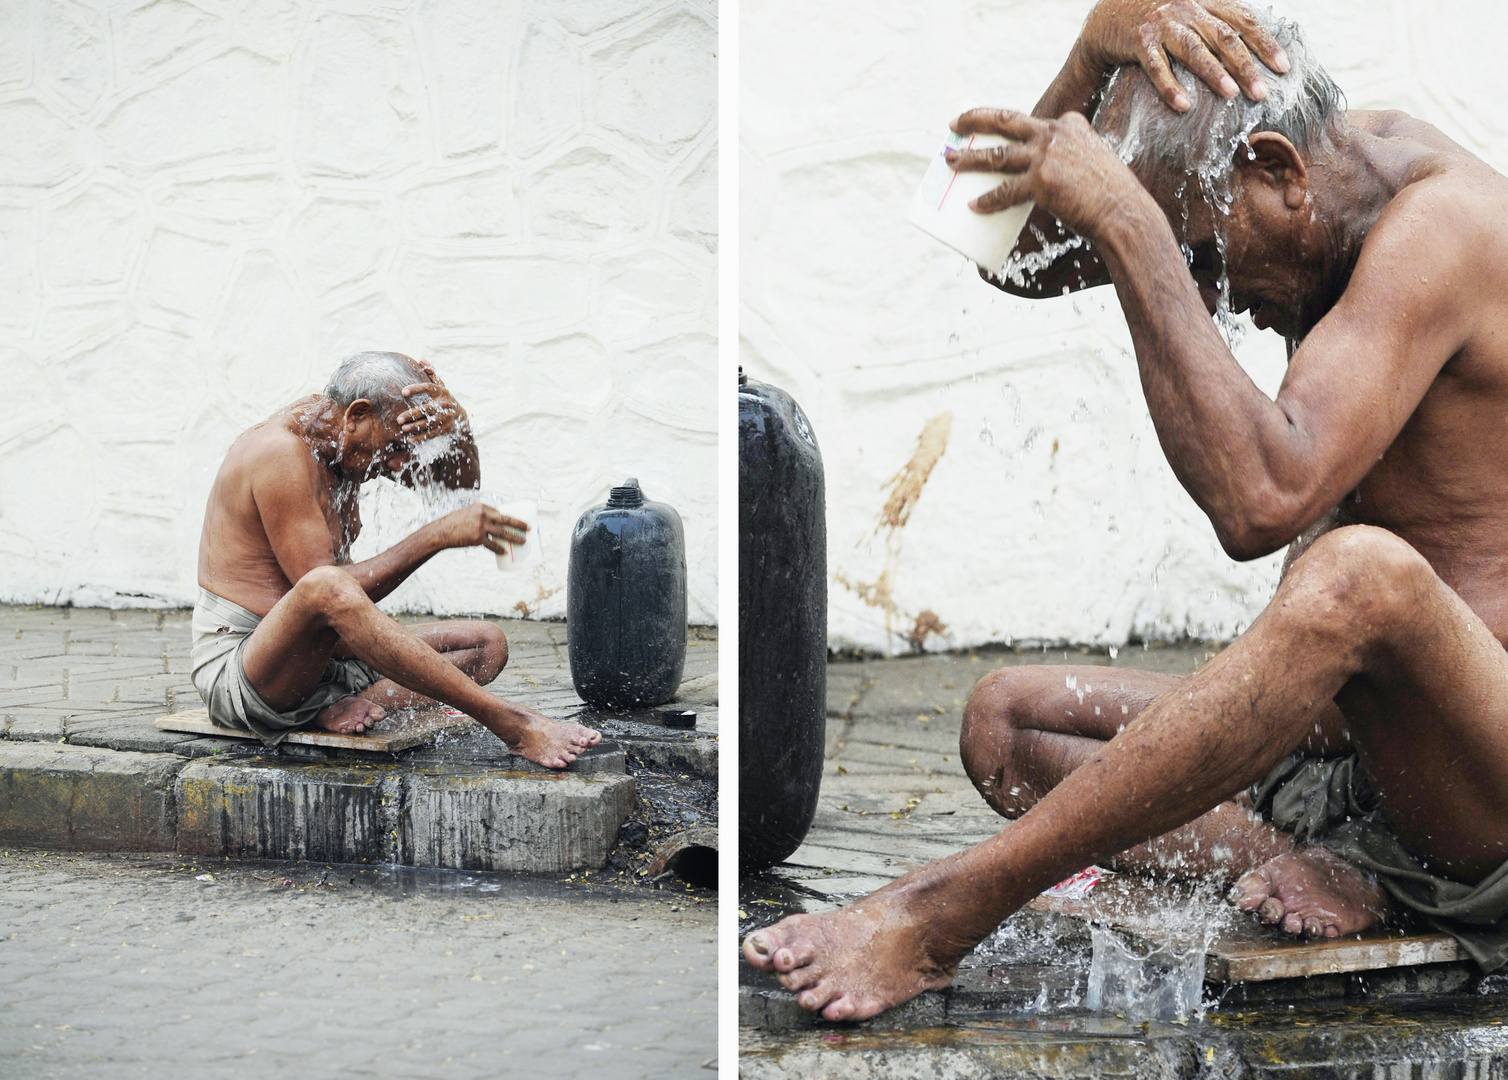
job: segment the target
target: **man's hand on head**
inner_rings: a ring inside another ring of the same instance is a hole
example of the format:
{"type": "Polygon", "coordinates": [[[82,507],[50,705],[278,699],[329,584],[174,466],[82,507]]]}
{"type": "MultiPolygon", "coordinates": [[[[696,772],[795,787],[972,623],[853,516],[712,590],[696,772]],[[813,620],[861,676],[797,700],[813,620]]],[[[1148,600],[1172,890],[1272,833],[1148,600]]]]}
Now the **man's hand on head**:
{"type": "Polygon", "coordinates": [[[1259,60],[1274,72],[1284,73],[1290,64],[1282,48],[1238,0],[1102,0],[1090,12],[1075,48],[1086,63],[1101,71],[1132,62],[1141,66],[1169,106],[1181,112],[1191,107],[1188,96],[1173,74],[1171,60],[1179,60],[1197,77],[1228,99],[1244,91],[1252,101],[1264,100],[1267,90],[1259,60]]]}
{"type": "Polygon", "coordinates": [[[411,401],[411,407],[398,416],[397,421],[404,436],[416,444],[457,431],[464,434],[468,431],[467,415],[443,384],[432,382],[409,385],[402,390],[403,396],[411,401]]]}

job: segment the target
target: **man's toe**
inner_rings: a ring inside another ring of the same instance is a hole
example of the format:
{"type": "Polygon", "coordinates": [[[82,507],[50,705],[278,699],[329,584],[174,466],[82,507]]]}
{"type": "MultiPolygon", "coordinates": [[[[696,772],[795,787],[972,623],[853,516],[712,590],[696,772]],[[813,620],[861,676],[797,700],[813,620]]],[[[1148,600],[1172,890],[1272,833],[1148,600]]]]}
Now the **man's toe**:
{"type": "Polygon", "coordinates": [[[1242,876],[1231,889],[1229,898],[1241,911],[1250,912],[1258,910],[1272,895],[1272,885],[1269,877],[1261,867],[1242,876]]]}
{"type": "Polygon", "coordinates": [[[762,931],[756,931],[745,938],[743,949],[744,954],[751,964],[762,970],[769,970],[773,965],[772,955],[775,948],[775,942],[771,937],[762,931]]]}
{"type": "Polygon", "coordinates": [[[827,1016],[826,1011],[836,996],[833,990],[829,985],[820,982],[800,992],[797,999],[799,1004],[808,1011],[817,1012],[827,1016]]]}
{"type": "Polygon", "coordinates": [[[805,966],[786,971],[776,970],[776,980],[785,988],[794,992],[799,992],[815,985],[820,981],[821,975],[814,967],[805,966]]]}
{"type": "Polygon", "coordinates": [[[1259,918],[1266,923],[1273,924],[1278,922],[1284,917],[1286,910],[1281,901],[1275,897],[1269,897],[1258,906],[1256,912],[1259,918]]]}
{"type": "Polygon", "coordinates": [[[842,1021],[847,1020],[854,1016],[857,1007],[853,999],[846,994],[840,994],[828,1001],[822,1009],[822,1016],[831,1021],[842,1021]]]}

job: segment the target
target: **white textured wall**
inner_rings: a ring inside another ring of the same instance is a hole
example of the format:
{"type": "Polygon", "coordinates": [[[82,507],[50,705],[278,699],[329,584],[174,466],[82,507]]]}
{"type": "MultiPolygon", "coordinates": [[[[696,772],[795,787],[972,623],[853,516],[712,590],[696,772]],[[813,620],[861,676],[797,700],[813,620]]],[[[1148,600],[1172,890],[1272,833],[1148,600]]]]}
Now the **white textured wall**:
{"type": "MultiPolygon", "coordinates": [[[[340,357],[364,348],[394,349],[430,359],[476,422],[487,488],[539,498],[547,564],[533,575],[501,576],[483,551],[444,552],[388,603],[411,610],[563,613],[565,556],[574,518],[629,474],[681,512],[687,529],[691,619],[716,621],[715,484],[716,18],[711,0],[344,0],[0,1],[0,372],[12,407],[0,413],[0,600],[90,604],[191,602],[204,500],[219,459],[236,434],[292,399],[320,388],[340,357]]],[[[408,507],[370,499],[360,554],[393,537],[408,507]]]]}
{"type": "MultiPolygon", "coordinates": [[[[1124,320],[1110,288],[1035,303],[1011,298],[985,285],[965,262],[906,223],[909,200],[952,115],[970,103],[1030,109],[1060,66],[1090,5],[1086,0],[970,0],[940,6],[901,0],[767,0],[741,9],[741,337],[746,371],[791,391],[809,412],[823,451],[827,478],[831,643],[900,652],[920,637],[929,649],[1029,640],[1122,644],[1130,636],[1231,636],[1260,610],[1276,581],[1277,558],[1239,566],[1223,555],[1207,522],[1171,475],[1147,417],[1124,320]],[[901,529],[880,523],[897,472],[912,459],[924,430],[934,450],[946,430],[946,447],[901,529]]],[[[1341,0],[1288,7],[1304,21],[1314,48],[1357,108],[1398,107],[1432,122],[1501,169],[1508,169],[1508,127],[1496,82],[1508,23],[1500,0],[1341,0]]],[[[1275,393],[1285,364],[1280,340],[1252,328],[1236,354],[1264,391],[1275,393]]]]}

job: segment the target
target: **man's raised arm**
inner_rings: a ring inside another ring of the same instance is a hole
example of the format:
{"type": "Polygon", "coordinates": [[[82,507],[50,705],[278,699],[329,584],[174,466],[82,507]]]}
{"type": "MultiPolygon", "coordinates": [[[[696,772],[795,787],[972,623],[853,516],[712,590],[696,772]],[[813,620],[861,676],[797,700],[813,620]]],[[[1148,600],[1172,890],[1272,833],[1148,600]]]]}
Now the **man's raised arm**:
{"type": "MultiPolygon", "coordinates": [[[[989,164],[1014,176],[979,200],[998,209],[1031,197],[1095,243],[1109,269],[1132,333],[1144,394],[1164,452],[1183,486],[1209,517],[1227,554],[1241,560],[1259,557],[1288,543],[1361,481],[1396,437],[1446,361],[1463,345],[1470,323],[1470,276],[1458,267],[1464,245],[1440,243],[1440,216],[1417,186],[1396,196],[1372,229],[1343,294],[1295,352],[1276,402],[1266,397],[1238,365],[1209,316],[1162,209],[1079,114],[1048,122],[1019,114],[977,110],[960,119],[1021,142],[989,164]]],[[[1297,213],[1309,204],[1302,163],[1282,137],[1259,132],[1250,138],[1256,165],[1250,180],[1297,213]]]]}

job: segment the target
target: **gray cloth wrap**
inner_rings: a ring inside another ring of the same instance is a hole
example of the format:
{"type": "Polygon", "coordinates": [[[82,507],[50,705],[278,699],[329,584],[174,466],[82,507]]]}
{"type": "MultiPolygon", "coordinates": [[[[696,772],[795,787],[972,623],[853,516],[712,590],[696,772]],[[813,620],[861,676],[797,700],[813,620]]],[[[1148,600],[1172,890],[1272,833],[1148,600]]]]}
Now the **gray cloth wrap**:
{"type": "Polygon", "coordinates": [[[1292,833],[1299,842],[1320,846],[1356,866],[1372,872],[1395,901],[1418,914],[1429,925],[1456,938],[1484,971],[1494,971],[1508,961],[1508,861],[1473,886],[1429,873],[1403,845],[1380,814],[1380,802],[1356,755],[1323,759],[1295,751],[1250,790],[1255,809],[1276,826],[1292,833]]]}
{"type": "Polygon", "coordinates": [[[267,705],[247,680],[242,663],[242,650],[262,618],[243,607],[200,588],[192,620],[191,678],[214,722],[253,733],[267,746],[277,746],[290,731],[309,725],[322,709],[342,698],[361,692],[383,677],[373,667],[358,659],[330,659],[315,690],[291,710],[279,711],[267,705]]]}

